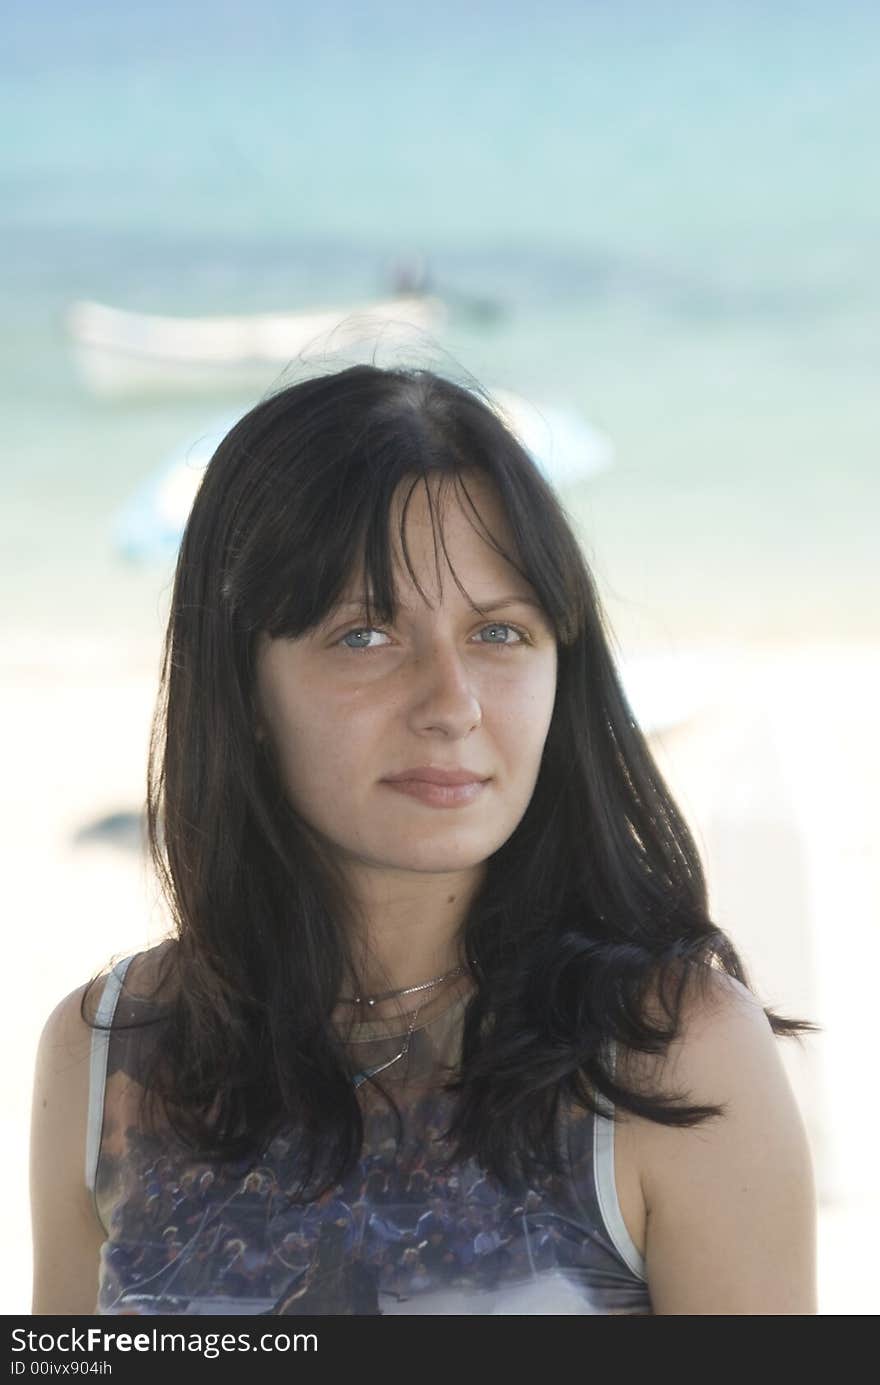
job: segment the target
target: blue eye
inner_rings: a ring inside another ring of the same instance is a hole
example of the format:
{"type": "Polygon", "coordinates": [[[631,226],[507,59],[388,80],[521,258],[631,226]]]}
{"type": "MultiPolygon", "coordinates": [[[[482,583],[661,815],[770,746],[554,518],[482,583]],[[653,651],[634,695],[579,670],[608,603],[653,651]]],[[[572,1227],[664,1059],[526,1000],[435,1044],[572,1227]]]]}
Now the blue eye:
{"type": "MultiPolygon", "coordinates": [[[[505,648],[518,646],[529,643],[528,638],[523,631],[517,627],[504,622],[494,622],[484,627],[477,633],[482,635],[486,630],[495,631],[502,630],[511,631],[518,636],[516,640],[499,640],[479,641],[487,647],[505,648]]],[[[365,644],[350,644],[346,643],[350,638],[358,636],[368,636],[374,633],[381,634],[385,633],[373,627],[357,627],[347,632],[339,639],[338,645],[356,652],[368,652],[377,646],[365,644]]]]}
{"type": "MultiPolygon", "coordinates": [[[[519,636],[518,640],[512,643],[525,643],[522,633],[515,627],[506,623],[494,623],[485,627],[478,633],[482,634],[486,630],[505,630],[512,631],[519,636]]],[[[504,641],[489,641],[490,644],[498,644],[504,647],[512,642],[506,640],[504,641]]]]}
{"type": "Polygon", "coordinates": [[[369,635],[373,633],[383,633],[371,627],[359,627],[348,632],[340,639],[339,643],[344,645],[344,647],[355,651],[360,650],[366,651],[372,646],[362,645],[346,645],[343,643],[352,636],[363,635],[369,635]]]}

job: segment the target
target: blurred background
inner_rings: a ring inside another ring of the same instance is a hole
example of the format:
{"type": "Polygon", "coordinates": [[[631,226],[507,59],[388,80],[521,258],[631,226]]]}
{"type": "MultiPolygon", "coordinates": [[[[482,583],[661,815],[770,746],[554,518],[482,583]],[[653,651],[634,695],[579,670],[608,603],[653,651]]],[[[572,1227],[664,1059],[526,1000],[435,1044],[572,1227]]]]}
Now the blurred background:
{"type": "Polygon", "coordinates": [[[139,846],[147,741],[178,532],[213,439],[273,385],[306,373],[308,344],[344,345],[351,359],[423,364],[473,378],[496,395],[562,496],[600,585],[631,699],[704,852],[715,916],[737,941],[764,1002],[823,1024],[823,1035],[781,1047],[813,1147],[820,1204],[820,1308],[823,1313],[876,1313],[872,1260],[880,1222],[873,1153],[879,1135],[868,1082],[877,966],[880,664],[878,531],[880,10],[868,0],[545,0],[447,0],[438,12],[400,0],[155,0],[148,6],[41,0],[7,14],[1,63],[0,258],[4,287],[0,405],[5,443],[0,461],[4,886],[17,1049],[3,1074],[4,1172],[2,1311],[28,1312],[27,1130],[34,1045],[51,1006],[109,960],[163,935],[167,923],[139,846]]]}

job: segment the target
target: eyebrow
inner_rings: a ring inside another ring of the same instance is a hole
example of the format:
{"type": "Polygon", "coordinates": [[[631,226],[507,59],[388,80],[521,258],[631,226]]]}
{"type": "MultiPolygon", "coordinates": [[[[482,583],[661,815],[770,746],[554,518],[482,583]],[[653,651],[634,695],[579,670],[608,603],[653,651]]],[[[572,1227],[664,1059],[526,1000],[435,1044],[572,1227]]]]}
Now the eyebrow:
{"type": "MultiPolygon", "coordinates": [[[[480,603],[470,602],[471,608],[477,612],[482,611],[491,612],[514,605],[527,605],[534,608],[543,615],[545,610],[542,605],[537,599],[524,595],[508,595],[480,603]]],[[[337,609],[344,609],[349,608],[361,611],[366,610],[366,602],[362,599],[355,599],[337,603],[337,609]]],[[[407,613],[412,613],[412,608],[403,603],[399,603],[401,609],[407,613]]]]}

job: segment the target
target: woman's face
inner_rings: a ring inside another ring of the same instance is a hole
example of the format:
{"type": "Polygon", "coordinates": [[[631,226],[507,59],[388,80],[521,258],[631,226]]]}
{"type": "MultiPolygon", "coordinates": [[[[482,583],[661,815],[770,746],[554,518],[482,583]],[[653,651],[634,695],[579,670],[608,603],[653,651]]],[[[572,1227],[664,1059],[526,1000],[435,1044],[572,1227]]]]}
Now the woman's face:
{"type": "MultiPolygon", "coordinates": [[[[410,560],[430,606],[413,585],[400,551],[398,533],[401,493],[395,497],[392,519],[397,590],[401,603],[394,625],[365,628],[357,586],[351,586],[321,626],[296,639],[259,637],[256,678],[261,734],[269,734],[292,806],[351,864],[391,871],[440,873],[467,870],[483,863],[510,837],[524,815],[535,786],[555,700],[557,653],[553,629],[529,583],[474,530],[455,493],[446,492],[442,528],[449,559],[466,593],[484,608],[496,606],[485,618],[474,611],[452,577],[439,542],[437,559],[425,487],[421,483],[412,493],[405,526],[410,560]],[[448,791],[392,788],[387,777],[423,767],[471,771],[482,782],[451,799],[448,791]],[[442,564],[442,598],[435,563],[442,564]]],[[[487,530],[513,553],[513,541],[491,484],[479,475],[464,480],[487,530]]]]}

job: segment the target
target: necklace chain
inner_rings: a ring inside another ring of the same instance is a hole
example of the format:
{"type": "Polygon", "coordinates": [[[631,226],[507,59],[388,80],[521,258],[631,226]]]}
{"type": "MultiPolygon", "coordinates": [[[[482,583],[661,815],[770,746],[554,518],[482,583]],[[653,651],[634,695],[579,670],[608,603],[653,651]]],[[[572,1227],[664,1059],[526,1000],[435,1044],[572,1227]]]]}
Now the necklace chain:
{"type": "Polygon", "coordinates": [[[412,986],[390,991],[373,996],[340,997],[340,1003],[359,1005],[366,1005],[369,1009],[381,1002],[398,998],[433,988],[464,972],[464,965],[460,965],[445,973],[429,980],[412,986]]]}
{"type": "Polygon", "coordinates": [[[420,1009],[421,1003],[413,1013],[406,1033],[403,1046],[399,1052],[389,1059],[356,1073],[352,1079],[353,1086],[357,1088],[365,1081],[383,1071],[408,1055],[410,1044],[420,1009]]]}
{"type": "MultiPolygon", "coordinates": [[[[402,1048],[392,1057],[358,1072],[352,1078],[353,1087],[357,1088],[364,1082],[408,1056],[412,1037],[415,1030],[419,1014],[426,1002],[423,998],[411,1013],[402,1048]]],[[[386,1000],[435,988],[444,982],[464,972],[464,966],[460,965],[446,973],[417,985],[371,997],[340,998],[347,1003],[372,1006],[380,1001],[386,1000]]]]}

